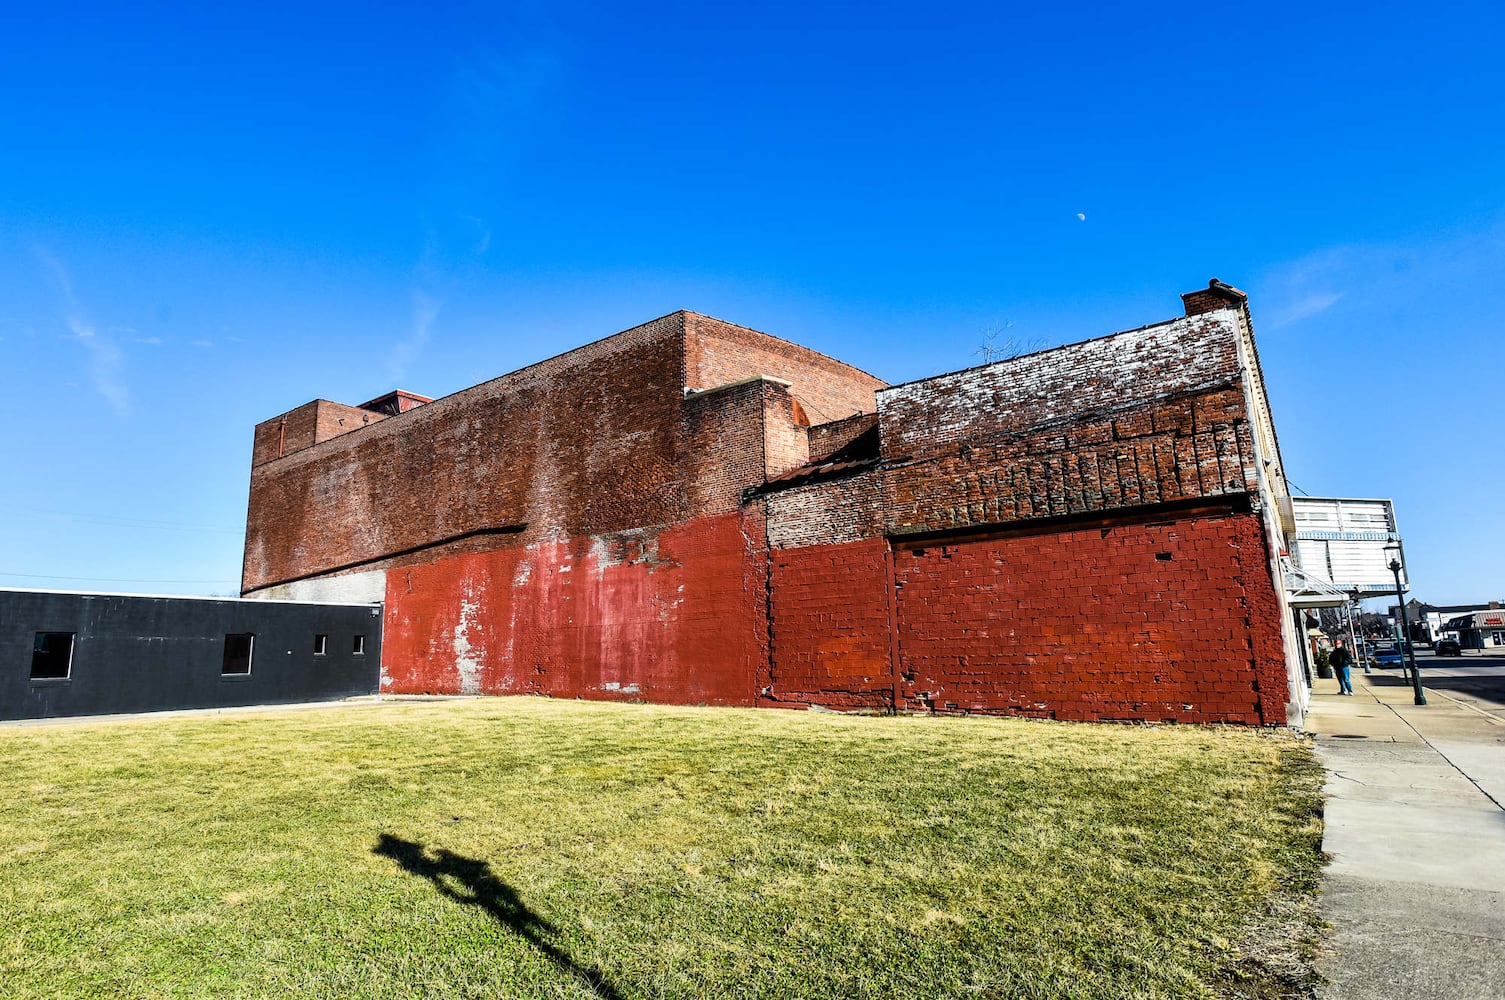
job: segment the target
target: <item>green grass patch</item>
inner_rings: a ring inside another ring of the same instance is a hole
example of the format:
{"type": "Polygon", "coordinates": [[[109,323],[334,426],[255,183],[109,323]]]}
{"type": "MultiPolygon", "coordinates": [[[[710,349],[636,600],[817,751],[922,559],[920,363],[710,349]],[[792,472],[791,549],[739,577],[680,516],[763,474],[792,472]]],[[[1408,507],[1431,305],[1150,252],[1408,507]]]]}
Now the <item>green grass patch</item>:
{"type": "Polygon", "coordinates": [[[1320,769],[1303,741],[1278,734],[1182,727],[1156,728],[609,705],[511,698],[0,728],[0,994],[9,997],[1074,997],[1300,996],[1308,988],[1320,850],[1320,769]]]}

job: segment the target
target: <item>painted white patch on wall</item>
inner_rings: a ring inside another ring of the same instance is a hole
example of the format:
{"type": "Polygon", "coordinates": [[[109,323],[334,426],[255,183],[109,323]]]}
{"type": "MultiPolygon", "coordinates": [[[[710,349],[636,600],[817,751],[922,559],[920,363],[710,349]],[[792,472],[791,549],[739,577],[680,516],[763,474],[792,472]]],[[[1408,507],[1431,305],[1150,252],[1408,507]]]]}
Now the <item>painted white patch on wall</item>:
{"type": "Polygon", "coordinates": [[[471,599],[471,591],[467,584],[461,603],[461,613],[455,628],[452,646],[459,675],[459,693],[471,695],[481,693],[480,673],[481,665],[479,657],[484,656],[484,650],[473,647],[471,641],[471,630],[476,625],[479,612],[479,604],[471,599]]]}
{"type": "Polygon", "coordinates": [[[260,599],[357,604],[384,602],[386,595],[386,570],[372,570],[361,572],[292,582],[265,589],[249,596],[260,599]]]}

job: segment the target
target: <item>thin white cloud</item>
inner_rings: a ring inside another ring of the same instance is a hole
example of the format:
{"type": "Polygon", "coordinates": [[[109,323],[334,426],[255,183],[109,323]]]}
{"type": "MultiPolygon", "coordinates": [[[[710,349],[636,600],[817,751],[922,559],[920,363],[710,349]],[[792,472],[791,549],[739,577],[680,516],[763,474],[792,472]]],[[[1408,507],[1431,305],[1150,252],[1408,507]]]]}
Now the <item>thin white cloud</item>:
{"type": "Polygon", "coordinates": [[[1496,287],[1498,270],[1505,257],[1505,219],[1471,231],[1430,234],[1426,236],[1382,242],[1340,245],[1316,250],[1273,269],[1257,281],[1261,315],[1270,316],[1269,329],[1296,325],[1327,312],[1341,303],[1345,314],[1359,310],[1371,315],[1378,309],[1405,310],[1441,295],[1476,297],[1482,289],[1496,287]]]}
{"type": "Polygon", "coordinates": [[[113,342],[100,336],[85,320],[75,316],[66,320],[74,339],[83,345],[89,356],[89,372],[91,383],[118,415],[127,416],[130,411],[130,395],[123,377],[123,354],[113,342]]]}
{"type": "Polygon", "coordinates": [[[78,342],[87,354],[89,379],[94,388],[120,417],[128,416],[131,408],[131,398],[124,376],[124,354],[111,336],[100,334],[75,296],[71,274],[61,260],[44,249],[38,249],[36,253],[44,268],[49,271],[57,284],[64,302],[63,321],[69,332],[66,338],[78,342]]]}
{"type": "Polygon", "coordinates": [[[1277,311],[1271,325],[1276,328],[1295,323],[1320,314],[1344,298],[1347,292],[1314,291],[1286,304],[1277,311]]]}
{"type": "Polygon", "coordinates": [[[411,324],[408,335],[394,345],[389,356],[389,374],[394,383],[400,382],[431,339],[433,326],[442,308],[442,301],[420,290],[413,290],[412,295],[411,324]]]}

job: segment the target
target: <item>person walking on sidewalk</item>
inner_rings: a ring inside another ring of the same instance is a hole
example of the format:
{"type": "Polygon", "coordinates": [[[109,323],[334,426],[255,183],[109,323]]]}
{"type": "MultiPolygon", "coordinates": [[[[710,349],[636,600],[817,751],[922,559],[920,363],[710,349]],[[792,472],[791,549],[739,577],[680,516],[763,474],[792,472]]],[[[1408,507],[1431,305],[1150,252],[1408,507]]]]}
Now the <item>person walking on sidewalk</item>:
{"type": "Polygon", "coordinates": [[[1344,647],[1344,640],[1338,639],[1334,650],[1329,655],[1329,664],[1336,673],[1340,686],[1339,694],[1352,696],[1353,692],[1350,672],[1353,661],[1352,654],[1344,647]]]}

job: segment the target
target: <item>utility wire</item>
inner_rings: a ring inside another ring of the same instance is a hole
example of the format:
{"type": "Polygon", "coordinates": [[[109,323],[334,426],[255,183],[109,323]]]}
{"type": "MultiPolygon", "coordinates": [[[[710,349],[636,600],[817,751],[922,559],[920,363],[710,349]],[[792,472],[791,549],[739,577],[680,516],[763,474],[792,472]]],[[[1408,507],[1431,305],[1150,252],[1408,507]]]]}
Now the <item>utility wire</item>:
{"type": "Polygon", "coordinates": [[[36,515],[63,518],[79,523],[94,524],[163,530],[195,531],[238,534],[244,529],[202,525],[195,525],[156,519],[111,516],[98,514],[86,514],[29,507],[0,508],[0,513],[15,515],[36,515]]]}
{"type": "Polygon", "coordinates": [[[103,578],[40,574],[17,573],[0,571],[0,576],[34,579],[65,580],[91,582],[132,583],[237,583],[240,581],[230,578],[202,579],[161,579],[139,578],[103,578]]]}

